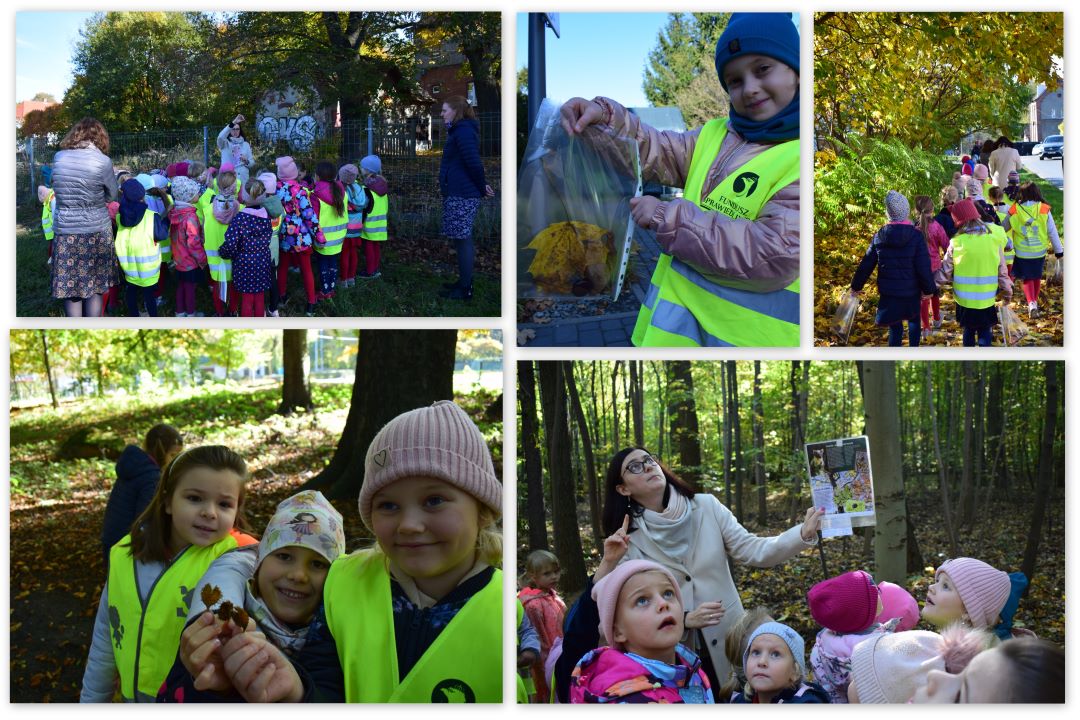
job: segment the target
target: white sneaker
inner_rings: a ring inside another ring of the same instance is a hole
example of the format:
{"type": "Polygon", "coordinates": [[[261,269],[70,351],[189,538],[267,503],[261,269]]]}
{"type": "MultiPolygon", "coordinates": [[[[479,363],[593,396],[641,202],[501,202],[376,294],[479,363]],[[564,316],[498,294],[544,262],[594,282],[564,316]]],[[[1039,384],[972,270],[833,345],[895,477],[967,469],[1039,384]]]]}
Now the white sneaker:
{"type": "Polygon", "coordinates": [[[279,317],[279,313],[278,309],[268,313],[266,317],[271,317],[275,318],[279,317]]]}
{"type": "Polygon", "coordinates": [[[1037,318],[1039,315],[1039,311],[1038,307],[1037,302],[1028,302],[1028,313],[1030,318],[1037,318]]]}

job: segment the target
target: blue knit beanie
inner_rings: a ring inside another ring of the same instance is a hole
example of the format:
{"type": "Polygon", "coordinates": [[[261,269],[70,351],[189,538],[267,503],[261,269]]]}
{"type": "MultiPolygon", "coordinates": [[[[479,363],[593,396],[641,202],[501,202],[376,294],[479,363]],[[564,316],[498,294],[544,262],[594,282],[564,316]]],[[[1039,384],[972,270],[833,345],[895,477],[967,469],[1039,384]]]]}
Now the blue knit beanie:
{"type": "MultiPolygon", "coordinates": [[[[789,626],[774,621],[762,624],[751,634],[746,643],[746,648],[743,654],[743,663],[744,671],[749,658],[750,648],[756,638],[761,635],[768,634],[776,635],[788,646],[799,669],[802,677],[806,677],[805,656],[805,644],[801,636],[789,626]]],[[[751,673],[747,672],[745,676],[749,677],[751,673]]]]}
{"type": "Polygon", "coordinates": [[[800,36],[790,13],[732,13],[727,26],[717,42],[715,53],[715,65],[719,80],[726,93],[728,88],[723,76],[723,68],[731,59],[750,54],[759,54],[773,58],[789,66],[798,74],[800,69],[800,36]]]}

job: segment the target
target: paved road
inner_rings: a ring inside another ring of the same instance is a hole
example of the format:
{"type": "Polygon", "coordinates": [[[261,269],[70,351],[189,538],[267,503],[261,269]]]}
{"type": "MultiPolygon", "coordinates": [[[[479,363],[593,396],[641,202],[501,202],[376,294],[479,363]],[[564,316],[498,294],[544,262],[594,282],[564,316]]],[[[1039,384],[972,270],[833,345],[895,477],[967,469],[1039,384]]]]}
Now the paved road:
{"type": "Polygon", "coordinates": [[[1063,160],[1056,158],[1044,160],[1040,160],[1037,156],[1021,156],[1022,163],[1027,170],[1038,175],[1059,189],[1063,189],[1063,160]]]}

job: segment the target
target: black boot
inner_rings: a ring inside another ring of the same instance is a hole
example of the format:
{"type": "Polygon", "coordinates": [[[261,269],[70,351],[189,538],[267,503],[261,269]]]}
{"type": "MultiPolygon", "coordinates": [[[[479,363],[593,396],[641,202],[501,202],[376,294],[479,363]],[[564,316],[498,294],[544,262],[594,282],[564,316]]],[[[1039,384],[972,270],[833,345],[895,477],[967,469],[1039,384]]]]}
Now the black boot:
{"type": "Polygon", "coordinates": [[[440,291],[439,295],[444,298],[471,301],[473,292],[471,286],[460,286],[460,285],[451,289],[440,291]]]}

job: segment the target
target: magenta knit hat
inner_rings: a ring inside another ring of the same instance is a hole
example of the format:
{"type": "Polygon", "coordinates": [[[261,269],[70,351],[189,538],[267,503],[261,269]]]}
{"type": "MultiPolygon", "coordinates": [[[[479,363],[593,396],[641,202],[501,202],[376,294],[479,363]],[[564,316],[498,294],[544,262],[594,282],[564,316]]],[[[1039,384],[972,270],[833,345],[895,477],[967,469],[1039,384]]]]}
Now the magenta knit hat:
{"type": "Polygon", "coordinates": [[[883,610],[877,615],[876,622],[884,623],[894,618],[902,619],[895,631],[900,632],[914,629],[920,620],[920,611],[917,600],[903,587],[882,580],[878,585],[883,610]]]}
{"type": "Polygon", "coordinates": [[[863,570],[852,571],[820,582],[811,588],[807,595],[808,602],[813,619],[821,626],[840,634],[864,631],[874,624],[877,613],[879,592],[871,576],[863,570]]]}
{"type": "Polygon", "coordinates": [[[451,401],[439,401],[428,407],[416,409],[399,415],[384,426],[373,439],[365,457],[365,474],[359,498],[359,510],[364,524],[371,530],[372,501],[377,491],[404,477],[417,476],[437,478],[458,488],[501,515],[502,487],[494,472],[490,451],[480,430],[464,411],[451,401]]]}
{"type": "Polygon", "coordinates": [[[979,212],[975,205],[973,199],[966,198],[958,201],[949,207],[949,210],[954,222],[958,228],[971,221],[980,219],[979,212]]]}
{"type": "Polygon", "coordinates": [[[935,571],[935,579],[943,572],[947,573],[955,586],[973,627],[992,627],[998,623],[998,618],[1010,595],[1011,583],[1008,574],[994,568],[985,562],[972,558],[959,558],[946,561],[935,571]]]}
{"type": "Polygon", "coordinates": [[[298,175],[298,169],[296,164],[291,156],[284,156],[276,159],[277,175],[278,179],[283,180],[295,180],[298,175]]]}
{"type": "Polygon", "coordinates": [[[224,162],[220,167],[219,172],[235,172],[235,167],[233,163],[229,162],[224,162]]]}
{"type": "Polygon", "coordinates": [[[631,560],[621,564],[595,584],[591,594],[597,605],[600,619],[599,628],[604,641],[614,648],[613,631],[614,617],[619,595],[624,584],[632,576],[642,572],[655,571],[664,573],[670,580],[680,604],[682,604],[682,594],[677,581],[671,571],[658,563],[647,560],[631,560]]]}
{"type": "Polygon", "coordinates": [[[989,638],[985,632],[952,625],[940,634],[928,631],[916,630],[894,633],[875,633],[854,647],[851,658],[851,680],[855,685],[860,704],[883,703],[907,703],[918,689],[926,684],[929,671],[935,670],[956,674],[960,673],[977,654],[986,648],[989,638]]]}

